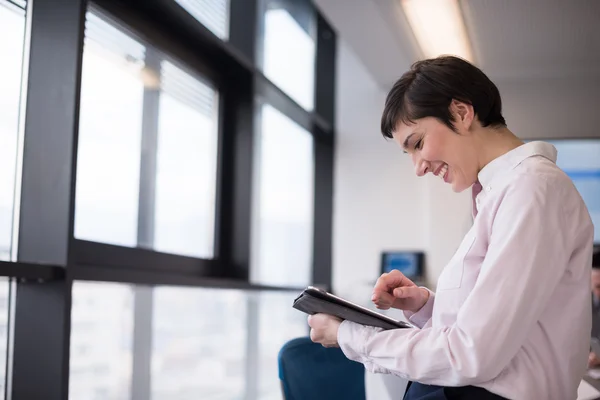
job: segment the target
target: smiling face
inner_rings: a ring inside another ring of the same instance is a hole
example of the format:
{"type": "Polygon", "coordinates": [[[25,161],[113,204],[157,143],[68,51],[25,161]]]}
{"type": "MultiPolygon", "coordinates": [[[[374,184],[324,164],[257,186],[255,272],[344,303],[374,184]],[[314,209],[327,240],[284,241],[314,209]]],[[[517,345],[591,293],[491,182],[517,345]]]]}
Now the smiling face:
{"type": "Polygon", "coordinates": [[[452,185],[452,189],[456,192],[460,192],[468,188],[477,181],[477,176],[480,169],[478,161],[476,147],[469,129],[473,120],[472,107],[457,102],[452,104],[457,133],[434,117],[421,118],[412,123],[406,124],[400,121],[394,134],[394,139],[411,157],[417,176],[423,176],[428,173],[432,173],[452,185]]]}

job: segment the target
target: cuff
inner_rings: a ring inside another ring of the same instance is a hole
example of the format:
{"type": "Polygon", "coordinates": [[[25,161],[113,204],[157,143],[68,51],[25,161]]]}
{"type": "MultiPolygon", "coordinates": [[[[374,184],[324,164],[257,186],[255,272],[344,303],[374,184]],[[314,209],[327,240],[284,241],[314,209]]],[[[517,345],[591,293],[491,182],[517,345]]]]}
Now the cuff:
{"type": "Polygon", "coordinates": [[[340,325],[338,331],[338,343],[345,356],[354,361],[363,363],[367,358],[366,349],[366,345],[371,336],[383,330],[382,329],[373,327],[366,326],[345,320],[340,325]]]}
{"type": "Polygon", "coordinates": [[[350,321],[344,320],[340,325],[338,331],[338,343],[342,351],[347,358],[354,361],[362,363],[365,367],[365,369],[372,373],[389,373],[387,370],[374,364],[369,358],[366,349],[366,345],[369,339],[375,334],[383,330],[378,328],[361,325],[350,321]]]}
{"type": "Polygon", "coordinates": [[[410,323],[419,328],[423,328],[424,325],[428,322],[432,315],[435,295],[435,293],[428,289],[423,287],[425,289],[429,292],[429,298],[423,307],[416,312],[404,311],[404,315],[410,323]]]}

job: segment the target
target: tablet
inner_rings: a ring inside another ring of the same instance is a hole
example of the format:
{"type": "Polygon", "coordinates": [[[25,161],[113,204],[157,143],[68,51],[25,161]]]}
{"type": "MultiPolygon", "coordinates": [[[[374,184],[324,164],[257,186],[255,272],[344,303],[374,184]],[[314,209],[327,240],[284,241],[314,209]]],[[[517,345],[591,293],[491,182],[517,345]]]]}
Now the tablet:
{"type": "Polygon", "coordinates": [[[409,328],[413,327],[405,322],[396,320],[388,316],[376,312],[346,300],[320,289],[309,286],[294,300],[293,308],[311,315],[318,313],[326,313],[337,317],[364,325],[378,327],[386,330],[390,329],[409,328]]]}

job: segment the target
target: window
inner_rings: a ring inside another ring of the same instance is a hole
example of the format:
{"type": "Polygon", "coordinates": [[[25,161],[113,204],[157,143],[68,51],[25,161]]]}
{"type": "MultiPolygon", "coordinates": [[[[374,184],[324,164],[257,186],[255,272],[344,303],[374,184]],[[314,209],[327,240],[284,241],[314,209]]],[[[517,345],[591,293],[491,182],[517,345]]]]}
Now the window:
{"type": "Polygon", "coordinates": [[[178,4],[218,37],[227,41],[229,34],[229,12],[230,0],[175,0],[178,4]]]}
{"type": "Polygon", "coordinates": [[[80,119],[77,170],[75,232],[76,238],[134,247],[137,243],[137,228],[142,126],[142,111],[144,95],[144,83],[141,76],[144,69],[145,47],[141,44],[92,13],[87,13],[86,32],[82,71],[80,119]]]}
{"type": "Polygon", "coordinates": [[[300,105],[308,111],[312,111],[314,107],[315,59],[315,37],[316,31],[315,16],[309,3],[302,1],[286,1],[264,0],[264,27],[262,49],[261,65],[265,76],[278,86],[300,105]]]}
{"type": "MultiPolygon", "coordinates": [[[[151,360],[151,366],[136,364],[144,370],[151,369],[150,382],[141,379],[138,384],[149,383],[152,400],[199,398],[209,400],[243,398],[251,388],[254,394],[248,398],[281,399],[281,390],[278,374],[278,353],[286,341],[309,334],[304,314],[291,307],[297,293],[275,292],[247,292],[239,290],[169,287],[146,287],[107,283],[75,282],[73,290],[69,399],[78,400],[129,400],[133,393],[146,393],[145,389],[133,386],[135,356],[143,356],[144,360],[151,360]],[[146,335],[145,327],[134,326],[134,313],[152,313],[152,325],[149,330],[151,341],[150,358],[134,352],[133,345],[140,334],[146,335]],[[141,287],[151,298],[139,298],[141,287]]],[[[3,331],[2,318],[0,313],[0,339],[3,331]]],[[[4,293],[0,285],[0,297],[4,293]]]]}
{"type": "Polygon", "coordinates": [[[304,313],[291,308],[300,287],[314,282],[326,287],[330,285],[331,190],[333,177],[334,126],[330,111],[334,109],[333,85],[314,86],[316,82],[335,82],[335,33],[309,0],[171,0],[148,2],[0,0],[0,276],[0,334],[0,398],[68,398],[76,400],[185,399],[281,399],[277,357],[288,340],[309,334],[304,313]],[[34,376],[51,376],[57,379],[30,381],[34,376]],[[55,383],[69,381],[68,387],[55,383]]]}
{"type": "Polygon", "coordinates": [[[573,181],[576,187],[580,193],[588,209],[595,228],[594,237],[594,243],[600,243],[600,140],[561,140],[550,142],[558,149],[558,155],[557,164],[573,181]]]}
{"type": "Polygon", "coordinates": [[[173,253],[208,258],[213,258],[217,151],[218,94],[210,84],[182,67],[154,48],[145,45],[104,16],[90,12],[87,16],[82,78],[76,200],[75,236],[80,239],[131,247],[138,246],[173,253]]]}
{"type": "Polygon", "coordinates": [[[0,0],[0,54],[2,54],[2,61],[0,65],[0,260],[11,260],[11,249],[16,170],[17,160],[17,144],[19,121],[21,86],[25,33],[25,10],[17,5],[25,6],[19,2],[14,4],[4,0],[0,0]]]}
{"type": "Polygon", "coordinates": [[[159,102],[158,150],[157,161],[155,222],[155,248],[162,251],[206,258],[213,258],[217,149],[217,140],[216,121],[218,117],[216,92],[205,83],[180,69],[168,61],[163,61],[161,65],[162,79],[162,90],[159,102]]]}
{"type": "Polygon", "coordinates": [[[311,134],[269,105],[263,105],[261,116],[261,126],[257,148],[257,168],[252,252],[252,281],[267,285],[304,286],[310,282],[312,266],[314,167],[313,142],[311,134]]]}
{"type": "Polygon", "coordinates": [[[133,327],[133,292],[130,286],[120,284],[75,282],[73,286],[71,323],[69,399],[78,400],[129,400],[131,391],[133,327]]]}
{"type": "Polygon", "coordinates": [[[218,289],[204,289],[165,287],[157,287],[154,292],[152,367],[152,400],[188,399],[204,399],[208,400],[244,398],[246,379],[247,319],[246,294],[241,291],[218,289]]]}
{"type": "Polygon", "coordinates": [[[293,301],[297,297],[297,293],[281,292],[262,292],[254,295],[258,300],[258,336],[259,340],[258,347],[257,368],[259,372],[258,399],[265,400],[281,400],[281,386],[278,376],[278,354],[284,344],[291,339],[307,336],[309,332],[305,314],[292,308],[293,301]]]}

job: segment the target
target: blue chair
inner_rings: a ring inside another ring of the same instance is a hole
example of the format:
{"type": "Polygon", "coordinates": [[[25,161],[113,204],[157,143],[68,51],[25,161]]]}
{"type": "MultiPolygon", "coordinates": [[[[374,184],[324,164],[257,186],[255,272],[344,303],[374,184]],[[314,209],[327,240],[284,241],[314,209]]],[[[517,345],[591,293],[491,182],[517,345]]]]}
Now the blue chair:
{"type": "Polygon", "coordinates": [[[364,368],[362,364],[347,359],[339,348],[326,348],[313,342],[307,337],[302,337],[287,342],[280,351],[278,356],[279,368],[279,375],[285,400],[329,400],[333,399],[354,400],[366,400],[364,368]]]}

